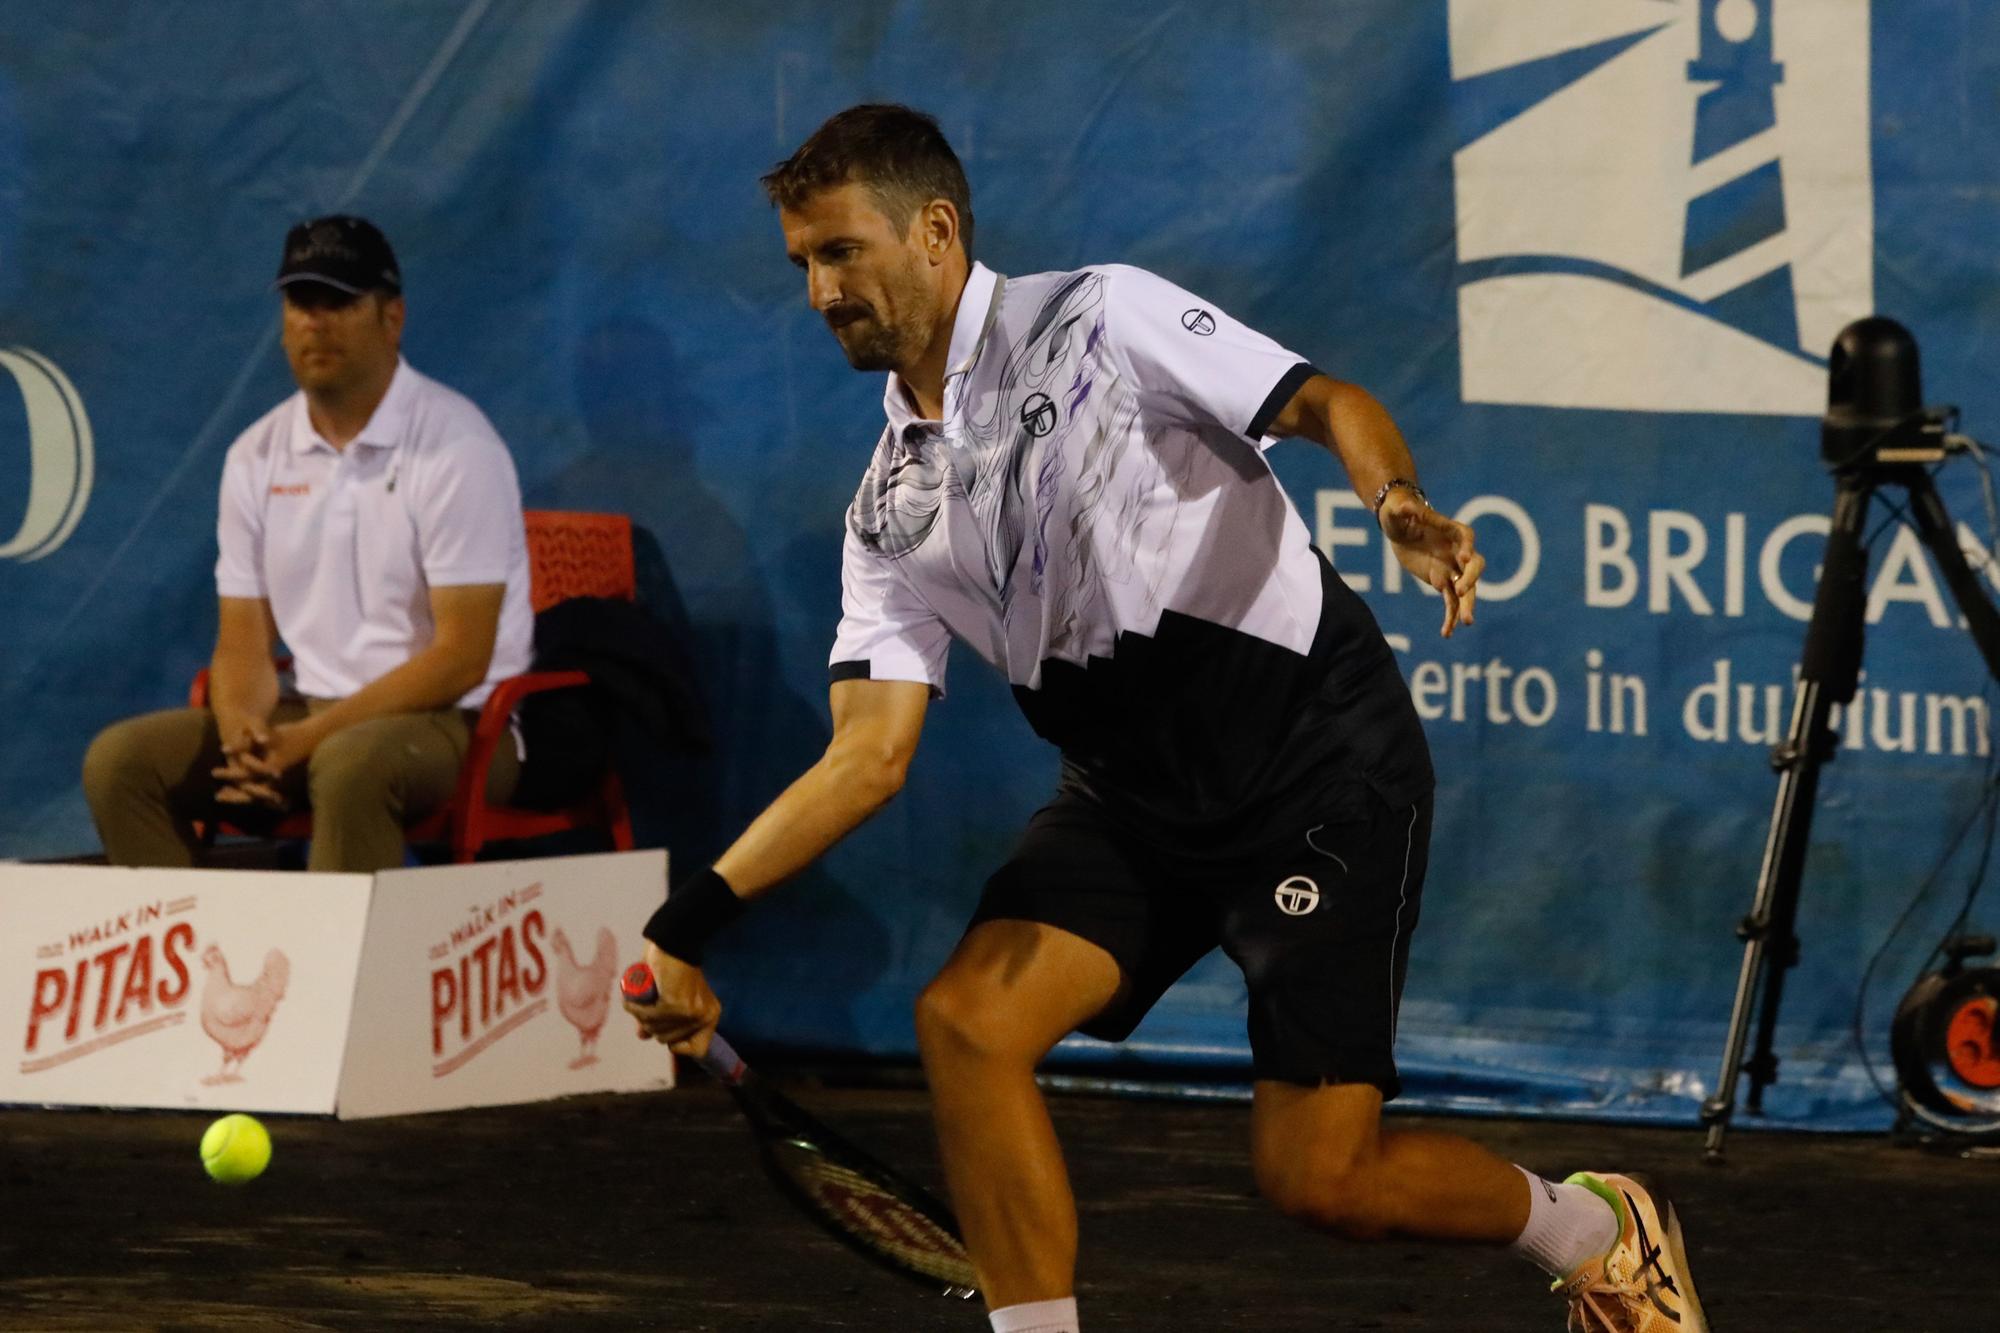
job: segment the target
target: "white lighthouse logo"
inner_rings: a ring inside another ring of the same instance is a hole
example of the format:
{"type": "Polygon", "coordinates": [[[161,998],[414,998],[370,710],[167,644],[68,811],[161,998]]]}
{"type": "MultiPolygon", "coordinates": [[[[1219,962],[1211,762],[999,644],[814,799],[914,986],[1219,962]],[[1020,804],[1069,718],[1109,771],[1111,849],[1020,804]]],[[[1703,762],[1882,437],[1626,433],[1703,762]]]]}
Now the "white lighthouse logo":
{"type": "Polygon", "coordinates": [[[1873,206],[1870,168],[1868,0],[1450,0],[1450,48],[1458,147],[1454,158],[1464,401],[1639,411],[1817,415],[1824,409],[1826,352],[1842,326],[1873,311],[1873,206]]]}

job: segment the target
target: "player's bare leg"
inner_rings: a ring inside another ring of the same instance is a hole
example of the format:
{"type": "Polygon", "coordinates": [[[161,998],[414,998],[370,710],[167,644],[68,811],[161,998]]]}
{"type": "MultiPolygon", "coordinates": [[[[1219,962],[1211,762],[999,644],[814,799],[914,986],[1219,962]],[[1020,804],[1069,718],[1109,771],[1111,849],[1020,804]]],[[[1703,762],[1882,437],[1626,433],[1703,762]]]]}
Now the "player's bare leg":
{"type": "Polygon", "coordinates": [[[1467,1139],[1447,1134],[1384,1129],[1381,1122],[1382,1094],[1373,1086],[1348,1084],[1310,1088],[1262,1080],[1255,1085],[1252,1154],[1258,1188],[1287,1216],[1352,1239],[1376,1239],[1390,1236],[1503,1244],[1518,1238],[1528,1222],[1531,1204],[1529,1181],[1520,1169],[1467,1139]]]}
{"type": "Polygon", "coordinates": [[[1283,1213],[1313,1226],[1359,1241],[1393,1236],[1508,1245],[1556,1277],[1555,1291],[1572,1306],[1570,1327],[1630,1328],[1635,1333],[1705,1333],[1708,1327],[1692,1282],[1678,1218],[1665,1194],[1644,1178],[1582,1172],[1559,1184],[1543,1180],[1454,1134],[1383,1129],[1380,1092],[1367,1084],[1305,1088],[1278,1082],[1257,1083],[1253,1116],[1253,1161],[1260,1189],[1283,1213]]]}
{"type": "Polygon", "coordinates": [[[946,1181],[987,1301],[994,1308],[1065,1298],[1073,1291],[1077,1227],[1073,1197],[1052,1123],[1034,1077],[1034,1069],[1053,1044],[1110,1004],[1122,979],[1117,965],[1106,951],[1065,931],[1025,921],[995,920],[972,929],[917,1003],[917,1035],[930,1088],[946,1181]]]}

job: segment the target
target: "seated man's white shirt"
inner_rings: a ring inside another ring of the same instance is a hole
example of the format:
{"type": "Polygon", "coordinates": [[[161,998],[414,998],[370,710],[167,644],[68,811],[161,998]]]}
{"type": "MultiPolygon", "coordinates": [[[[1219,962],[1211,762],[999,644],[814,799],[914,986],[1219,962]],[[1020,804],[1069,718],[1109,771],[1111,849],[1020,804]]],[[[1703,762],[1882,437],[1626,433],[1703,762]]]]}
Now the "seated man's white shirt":
{"type": "Polygon", "coordinates": [[[533,627],[524,526],[518,480],[509,451],[482,412],[468,399],[400,362],[387,393],[361,434],[337,451],[314,431],[303,392],[295,393],[246,430],[231,447],[223,471],[218,522],[217,591],[223,597],[267,599],[294,666],[299,692],[314,698],[343,698],[406,662],[435,639],[429,592],[438,587],[505,584],[494,650],[485,680],[458,701],[460,708],[478,708],[499,681],[529,669],[533,627]]]}

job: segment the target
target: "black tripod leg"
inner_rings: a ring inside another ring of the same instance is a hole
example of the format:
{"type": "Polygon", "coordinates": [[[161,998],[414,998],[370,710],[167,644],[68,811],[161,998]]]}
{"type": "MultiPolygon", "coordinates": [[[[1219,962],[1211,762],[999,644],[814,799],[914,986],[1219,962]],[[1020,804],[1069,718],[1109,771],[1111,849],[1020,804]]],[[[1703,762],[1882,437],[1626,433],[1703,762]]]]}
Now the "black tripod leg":
{"type": "MultiPolygon", "coordinates": [[[[1799,959],[1800,947],[1795,928],[1799,891],[1803,877],[1803,860],[1808,848],[1807,829],[1811,819],[1801,818],[1795,841],[1787,847],[1787,863],[1781,870],[1778,882],[1791,888],[1774,896],[1766,932],[1762,999],[1758,1005],[1756,1037],[1743,1071],[1750,1077],[1744,1105],[1753,1114],[1762,1114],[1765,1089],[1777,1080],[1779,1060],[1773,1049],[1786,978],[1799,959]],[[1798,858],[1798,866],[1788,864],[1792,853],[1798,858]]],[[[1817,767],[1808,781],[1801,782],[1799,800],[1808,813],[1816,803],[1817,767]]],[[[1826,746],[1829,758],[1837,739],[1829,729],[1826,746]]]]}
{"type": "Polygon", "coordinates": [[[1856,689],[1863,648],[1867,554],[1861,537],[1875,483],[1859,476],[1841,476],[1838,483],[1823,570],[1806,636],[1789,737],[1773,754],[1779,785],[1751,912],[1737,927],[1745,946],[1717,1089],[1702,1109],[1710,1159],[1718,1158],[1734,1108],[1739,1074],[1750,1073],[1752,1110],[1760,1109],[1763,1088],[1776,1079],[1777,1060],[1772,1048],[1784,973],[1797,959],[1794,923],[1817,786],[1819,765],[1836,754],[1838,739],[1828,725],[1832,704],[1850,702],[1856,689]],[[1758,1016],[1756,1050],[1745,1060],[1753,1012],[1758,1016]]]}
{"type": "Polygon", "coordinates": [[[1907,482],[1911,499],[1911,510],[1919,533],[1940,568],[1968,625],[1972,636],[1993,678],[2000,682],[2000,616],[1969,565],[1958,542],[1956,531],[1928,473],[1915,469],[1907,482]]]}

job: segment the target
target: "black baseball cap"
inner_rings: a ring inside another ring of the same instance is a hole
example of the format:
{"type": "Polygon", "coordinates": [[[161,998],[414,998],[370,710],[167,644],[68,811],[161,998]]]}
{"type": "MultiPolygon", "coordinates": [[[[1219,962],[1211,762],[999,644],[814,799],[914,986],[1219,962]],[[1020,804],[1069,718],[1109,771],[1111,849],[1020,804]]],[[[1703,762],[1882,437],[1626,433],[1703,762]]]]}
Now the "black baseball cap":
{"type": "Polygon", "coordinates": [[[353,215],[329,215],[295,225],[286,236],[280,268],[273,285],[280,289],[294,283],[315,282],[356,296],[370,291],[400,294],[402,287],[399,268],[392,248],[383,233],[368,220],[353,215]]]}

